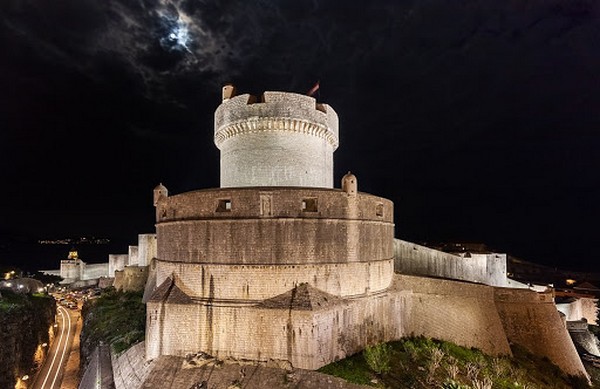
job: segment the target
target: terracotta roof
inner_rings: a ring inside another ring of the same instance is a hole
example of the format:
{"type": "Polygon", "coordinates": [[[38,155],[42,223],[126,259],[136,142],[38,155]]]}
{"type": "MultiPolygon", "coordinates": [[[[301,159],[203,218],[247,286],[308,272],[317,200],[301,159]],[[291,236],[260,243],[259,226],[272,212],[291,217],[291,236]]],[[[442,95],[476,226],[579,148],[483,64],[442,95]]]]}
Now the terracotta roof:
{"type": "Polygon", "coordinates": [[[338,304],[343,301],[341,298],[327,293],[316,288],[306,283],[302,283],[289,291],[269,299],[264,300],[257,305],[258,307],[276,309],[305,310],[317,310],[338,304]]]}

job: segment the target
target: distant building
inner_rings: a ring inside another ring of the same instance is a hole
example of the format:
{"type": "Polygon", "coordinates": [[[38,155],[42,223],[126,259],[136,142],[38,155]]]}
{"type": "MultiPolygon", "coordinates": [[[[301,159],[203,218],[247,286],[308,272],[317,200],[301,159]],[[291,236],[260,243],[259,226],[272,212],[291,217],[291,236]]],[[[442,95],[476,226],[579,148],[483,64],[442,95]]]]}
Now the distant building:
{"type": "Polygon", "coordinates": [[[10,290],[17,293],[25,293],[27,294],[45,292],[44,285],[41,281],[35,279],[29,278],[16,278],[8,280],[0,280],[0,289],[10,290]]]}

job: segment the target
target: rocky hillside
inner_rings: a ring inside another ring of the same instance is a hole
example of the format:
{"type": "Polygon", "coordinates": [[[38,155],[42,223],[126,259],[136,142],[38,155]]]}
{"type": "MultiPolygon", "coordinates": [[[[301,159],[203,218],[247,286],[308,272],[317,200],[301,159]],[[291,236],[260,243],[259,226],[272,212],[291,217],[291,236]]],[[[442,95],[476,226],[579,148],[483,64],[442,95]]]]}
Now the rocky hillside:
{"type": "Polygon", "coordinates": [[[0,388],[14,388],[18,378],[27,375],[32,377],[37,365],[47,348],[40,347],[44,343],[49,343],[49,328],[53,325],[56,311],[55,299],[41,295],[22,295],[3,290],[0,299],[0,350],[0,388]]]}
{"type": "Polygon", "coordinates": [[[100,342],[111,346],[112,350],[117,353],[124,351],[132,345],[144,339],[145,331],[145,306],[142,302],[142,292],[124,292],[111,289],[104,292],[99,298],[87,301],[82,308],[83,326],[80,340],[81,354],[80,365],[83,372],[87,365],[93,351],[100,342]]]}

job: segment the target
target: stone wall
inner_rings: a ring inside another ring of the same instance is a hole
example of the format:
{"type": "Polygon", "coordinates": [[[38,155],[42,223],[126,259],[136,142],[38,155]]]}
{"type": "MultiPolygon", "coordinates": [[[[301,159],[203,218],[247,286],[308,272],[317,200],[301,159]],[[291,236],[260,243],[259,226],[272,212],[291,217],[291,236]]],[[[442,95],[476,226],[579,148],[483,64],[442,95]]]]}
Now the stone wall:
{"type": "Polygon", "coordinates": [[[481,283],[494,286],[507,286],[506,269],[506,254],[491,253],[487,254],[470,254],[470,257],[451,254],[394,238],[395,272],[403,274],[437,277],[481,283]]]}
{"type": "Polygon", "coordinates": [[[120,271],[124,269],[129,263],[129,254],[109,254],[109,264],[108,277],[115,277],[115,271],[120,271]]]}
{"type": "Polygon", "coordinates": [[[114,389],[114,383],[112,365],[110,353],[110,346],[106,345],[99,345],[93,351],[89,362],[82,375],[78,387],[80,389],[114,389]]]}
{"type": "Polygon", "coordinates": [[[509,342],[520,345],[536,355],[546,357],[567,373],[573,375],[581,375],[588,376],[562,319],[554,304],[552,293],[541,293],[525,290],[499,288],[495,290],[496,306],[501,317],[505,332],[509,342]]]}
{"type": "Polygon", "coordinates": [[[411,292],[411,303],[408,310],[403,313],[406,323],[406,333],[412,335],[417,335],[449,341],[465,347],[475,347],[490,355],[511,354],[510,347],[504,331],[501,319],[495,307],[494,289],[484,285],[431,278],[402,275],[398,275],[394,284],[394,289],[411,292]]]}
{"type": "Polygon", "coordinates": [[[104,289],[110,287],[114,285],[114,277],[102,277],[98,279],[98,288],[104,289]]]}
{"type": "Polygon", "coordinates": [[[139,265],[139,260],[138,256],[139,248],[140,247],[132,245],[128,246],[128,265],[139,265]]]}
{"type": "Polygon", "coordinates": [[[598,319],[598,304],[597,306],[598,299],[583,297],[579,297],[570,302],[556,304],[557,309],[564,314],[567,321],[577,321],[582,319],[586,320],[588,324],[597,325],[598,319]]]}
{"type": "Polygon", "coordinates": [[[77,280],[81,279],[83,271],[83,266],[85,266],[85,263],[78,259],[76,260],[61,260],[60,271],[60,275],[63,279],[62,283],[68,283],[77,280]]]}
{"type": "Polygon", "coordinates": [[[290,361],[295,368],[315,369],[339,359],[352,355],[368,345],[400,338],[403,332],[402,313],[405,309],[406,299],[402,293],[393,295],[385,294],[370,298],[323,302],[323,306],[310,309],[298,309],[262,307],[246,307],[192,303],[162,303],[150,301],[147,306],[146,358],[152,359],[162,355],[184,356],[200,350],[221,359],[227,358],[266,361],[270,359],[290,361]]]}
{"type": "Polygon", "coordinates": [[[151,371],[154,363],[145,359],[145,344],[143,341],[131,347],[120,355],[111,354],[112,366],[115,389],[123,389],[140,388],[151,371]]]}
{"type": "Polygon", "coordinates": [[[227,99],[215,110],[215,143],[221,151],[221,187],[266,186],[333,187],[333,151],[338,147],[338,116],[332,108],[324,104],[317,104],[313,97],[299,94],[280,92],[265,92],[260,99],[246,94],[227,99]]]}
{"type": "Polygon", "coordinates": [[[148,266],[153,258],[157,257],[157,239],[156,234],[138,234],[138,262],[139,266],[148,266]]]}
{"type": "MultiPolygon", "coordinates": [[[[545,356],[569,374],[586,375],[585,371],[560,315],[553,305],[552,293],[538,293],[528,290],[501,288],[466,282],[405,275],[395,275],[392,285],[386,292],[359,298],[345,299],[324,293],[310,286],[312,292],[321,299],[312,299],[311,309],[298,309],[282,296],[293,295],[300,286],[287,293],[254,305],[245,305],[207,299],[203,302],[190,299],[179,287],[186,288],[176,277],[176,297],[158,301],[152,298],[147,304],[146,358],[152,359],[160,355],[183,356],[200,350],[220,358],[266,360],[270,358],[288,360],[296,367],[313,369],[362,350],[368,345],[412,335],[417,335],[449,341],[465,347],[473,347],[492,355],[511,354],[510,344],[517,344],[540,356],[545,356]]],[[[167,288],[164,283],[157,290],[167,288]]]]}
{"type": "Polygon", "coordinates": [[[91,264],[87,263],[83,268],[82,280],[88,280],[97,279],[101,277],[107,277],[109,273],[109,263],[105,263],[91,264]]]}
{"type": "Polygon", "coordinates": [[[202,299],[227,300],[237,300],[241,302],[256,302],[283,293],[304,282],[333,295],[347,297],[376,293],[389,287],[393,277],[393,263],[391,259],[380,261],[339,264],[273,265],[207,265],[173,262],[158,260],[156,264],[156,285],[159,285],[174,273],[178,275],[180,286],[190,297],[202,299]]]}
{"type": "Polygon", "coordinates": [[[119,271],[115,272],[115,279],[113,285],[117,290],[130,291],[139,291],[144,290],[145,285],[148,278],[148,266],[126,266],[123,271],[119,271]]]}
{"type": "Polygon", "coordinates": [[[270,188],[260,191],[253,188],[238,188],[197,191],[161,198],[157,207],[157,257],[162,260],[203,263],[256,264],[281,264],[334,263],[375,261],[393,258],[393,203],[386,199],[361,193],[351,196],[340,190],[325,190],[294,188],[270,188]]]}

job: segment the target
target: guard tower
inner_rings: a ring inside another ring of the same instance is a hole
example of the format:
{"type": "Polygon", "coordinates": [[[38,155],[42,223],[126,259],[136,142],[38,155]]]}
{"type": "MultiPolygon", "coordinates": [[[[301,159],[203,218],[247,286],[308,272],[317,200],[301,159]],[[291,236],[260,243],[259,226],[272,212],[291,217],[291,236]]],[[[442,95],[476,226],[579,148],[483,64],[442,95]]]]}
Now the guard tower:
{"type": "Polygon", "coordinates": [[[237,358],[261,361],[272,359],[285,360],[300,368],[316,368],[360,350],[370,342],[397,338],[400,330],[385,318],[397,316],[397,304],[390,304],[383,298],[393,279],[393,204],[390,200],[357,191],[357,178],[350,173],[344,176],[341,190],[333,188],[333,152],[338,146],[338,117],[333,109],[309,96],[283,92],[266,92],[258,97],[245,94],[236,96],[232,85],[223,89],[223,100],[215,114],[214,140],[221,153],[221,187],[171,195],[163,184],[155,188],[157,255],[150,278],[155,280],[154,289],[147,301],[146,358],[152,359],[162,355],[184,355],[201,351],[220,358],[237,358]]]}
{"type": "Polygon", "coordinates": [[[258,98],[248,94],[236,96],[230,86],[225,86],[223,92],[223,101],[215,113],[215,128],[214,139],[216,146],[221,150],[220,187],[277,186],[289,186],[333,188],[333,152],[338,148],[338,115],[328,104],[319,104],[312,96],[281,92],[266,92],[258,98]]]}

